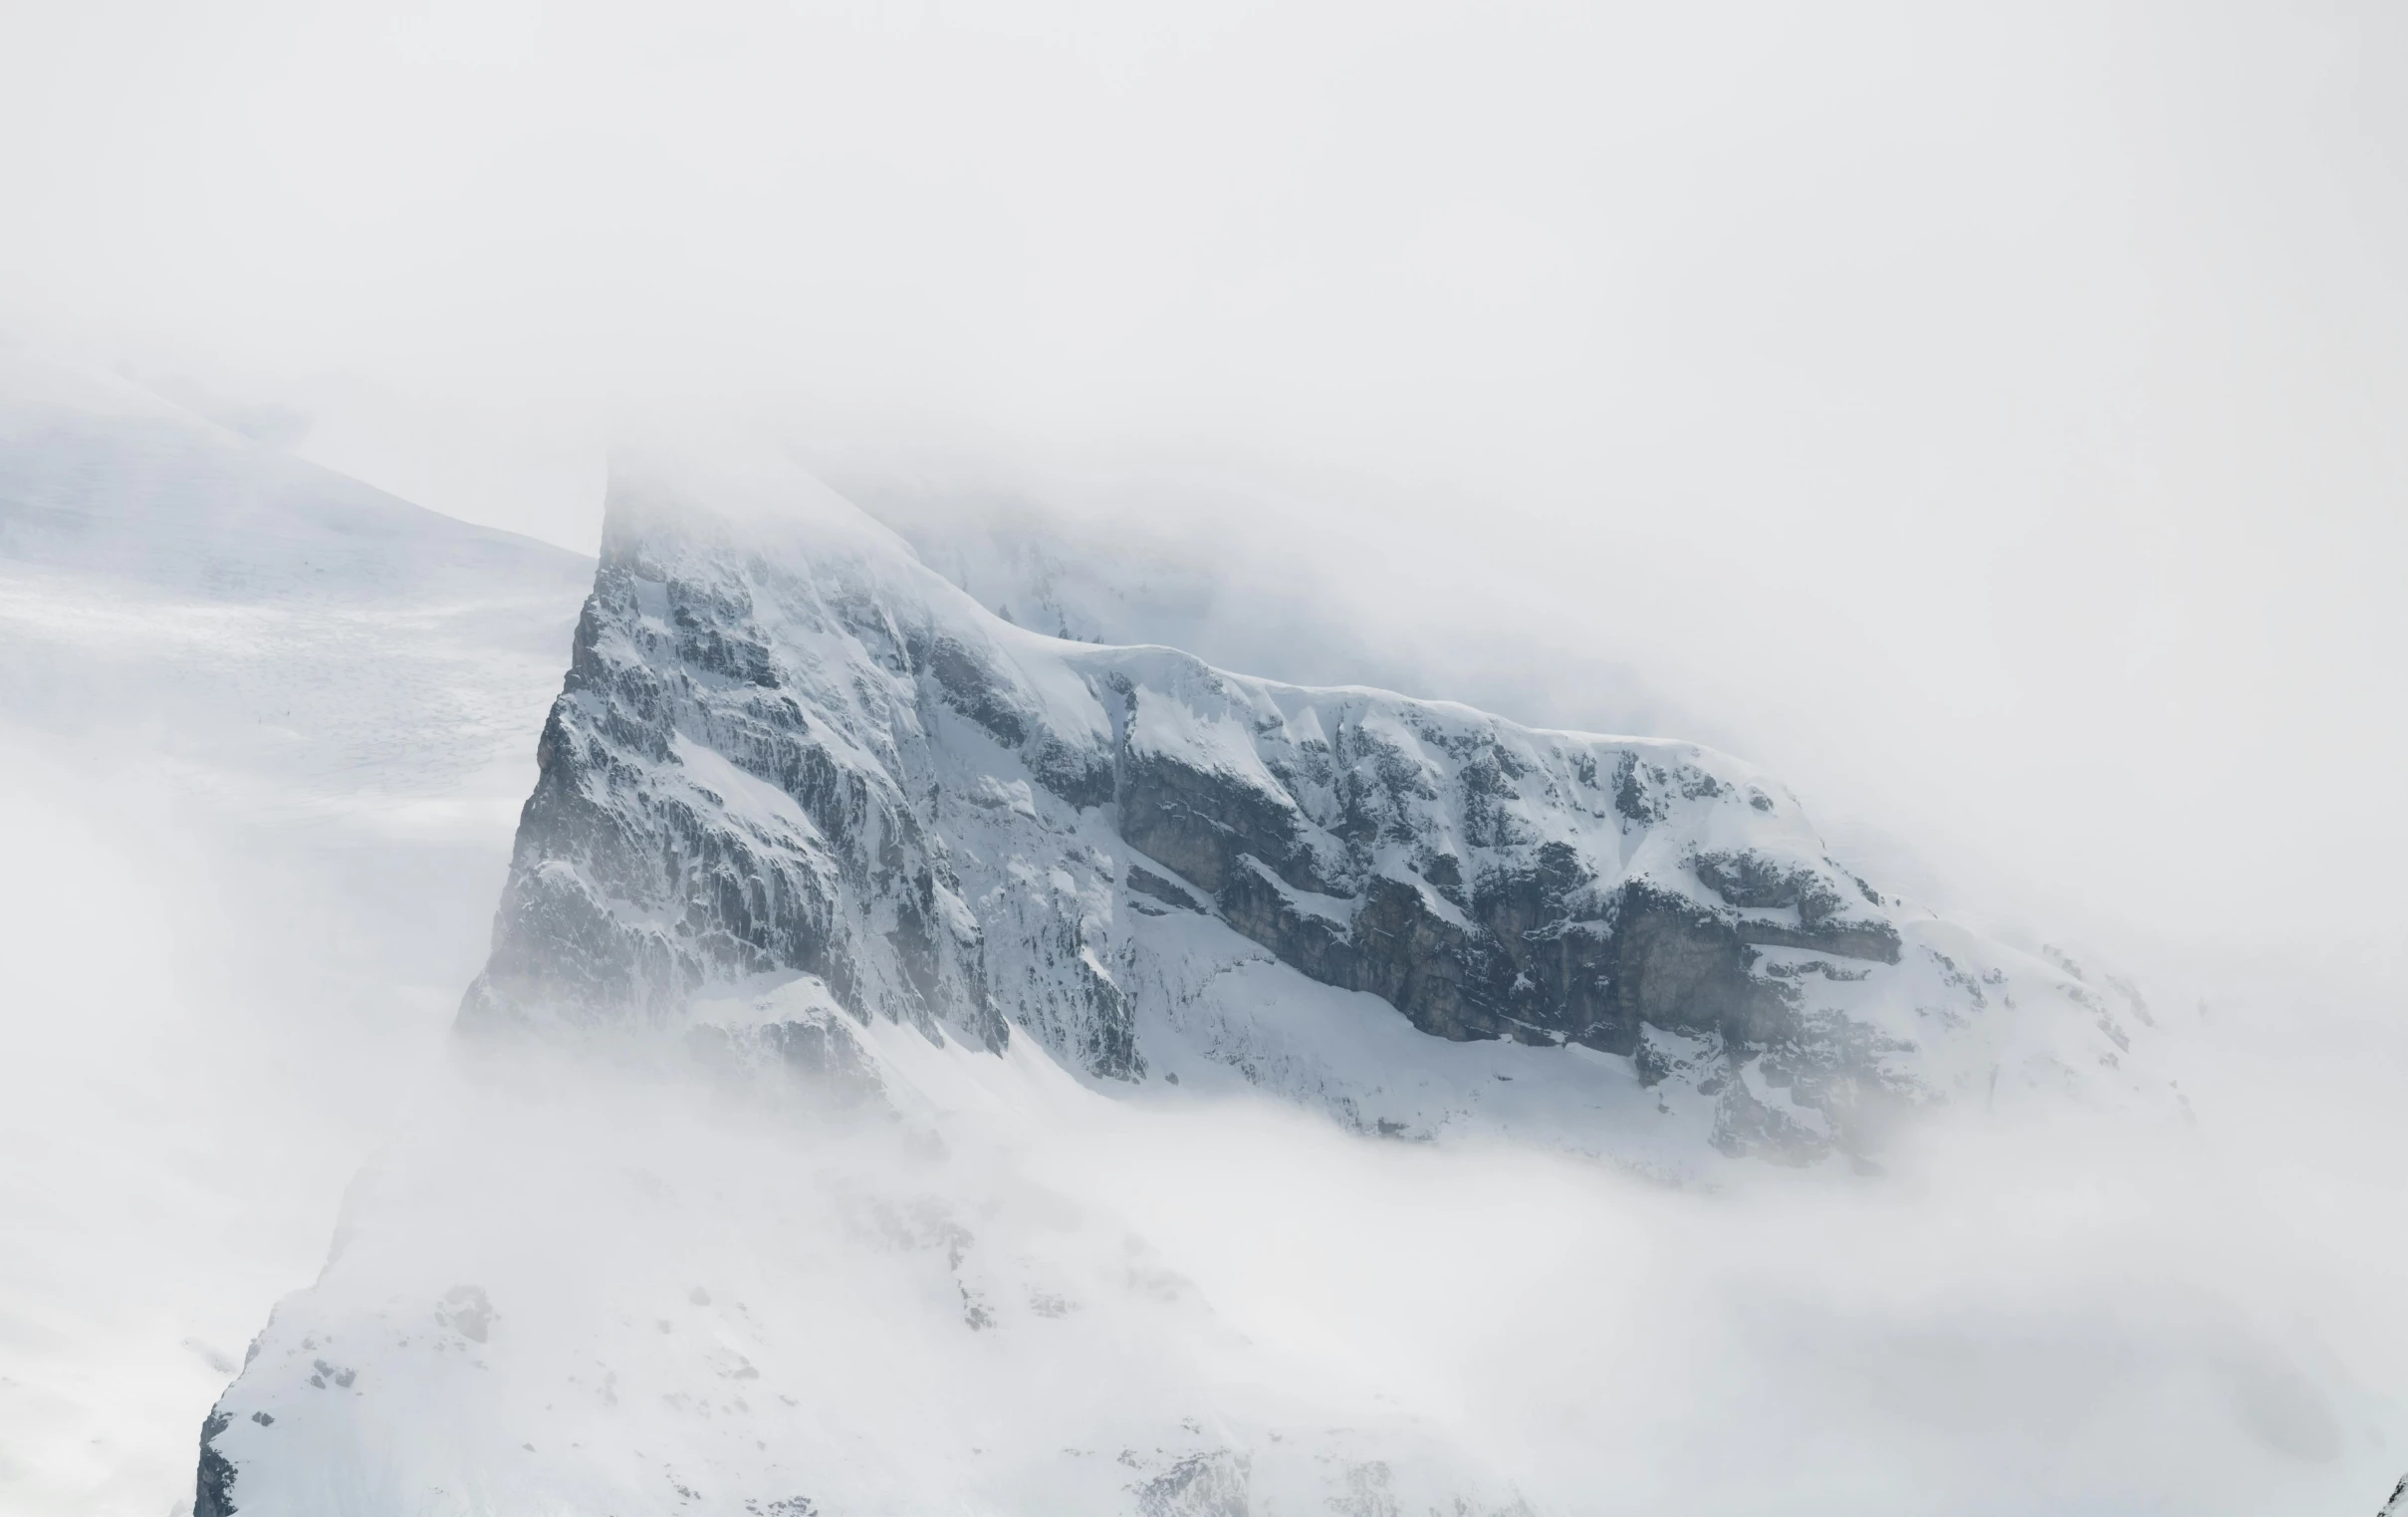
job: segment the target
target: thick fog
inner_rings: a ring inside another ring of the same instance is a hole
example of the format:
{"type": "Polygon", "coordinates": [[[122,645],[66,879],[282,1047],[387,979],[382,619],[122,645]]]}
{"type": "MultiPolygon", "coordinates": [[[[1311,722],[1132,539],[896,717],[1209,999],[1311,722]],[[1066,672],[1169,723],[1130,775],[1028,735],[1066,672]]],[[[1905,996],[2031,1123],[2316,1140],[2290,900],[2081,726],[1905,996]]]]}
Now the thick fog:
{"type": "MultiPolygon", "coordinates": [[[[962,1460],[1209,1404],[1243,1427],[1393,1427],[1538,1511],[2371,1512],[2408,1462],[2401,991],[2408,802],[2399,783],[2408,375],[2408,29],[2379,5],[1638,7],[546,6],[103,3],[0,13],[0,324],[13,416],[96,375],[242,442],[568,551],[507,562],[466,601],[331,588],[0,538],[0,1511],[147,1514],[191,1501],[194,1434],[278,1298],[318,1278],[348,1188],[363,1291],[447,1228],[484,1249],[497,1306],[584,1352],[569,1302],[650,1323],[642,1292],[736,1293],[823,1360],[779,1366],[820,1427],[868,1429],[850,1480],[929,1441],[923,1501],[967,1489],[999,1512],[1088,1498],[962,1460]],[[1869,1175],[1735,1162],[1691,1187],[1501,1143],[1383,1144],[1266,1102],[1116,1104],[1046,1068],[927,1065],[936,1099],[898,1128],[801,1128],[615,1070],[519,1083],[453,1062],[448,1022],[477,966],[599,531],[606,457],[627,438],[705,433],[771,441],[887,521],[972,594],[1029,621],[1032,563],[1123,634],[1284,679],[1377,683],[1550,725],[1703,740],[1786,778],[1846,864],[2005,939],[2135,977],[2158,1017],[2144,1051],[2180,1107],[2009,1123],[1955,1112],[1869,1175]],[[940,1225],[862,1223],[882,1205],[961,1222],[997,1301],[1079,1296],[1086,1310],[960,1347],[940,1225]]],[[[39,427],[9,423],[9,503],[36,489],[39,427]]]]}
{"type": "Polygon", "coordinates": [[[1491,631],[1517,665],[1576,642],[1641,673],[1660,712],[1915,834],[1979,849],[2056,899],[2225,934],[2330,925],[2396,942],[2386,867],[2408,825],[2393,789],[2349,777],[2400,736],[2384,676],[2397,645],[2402,301],[2400,22],[2383,6],[1755,7],[1695,17],[1661,7],[848,7],[253,6],[20,8],[5,59],[0,294],[13,327],[83,340],[242,424],[418,502],[590,550],[609,430],[671,409],[744,410],[796,435],[829,467],[1073,501],[1110,519],[1224,514],[1276,538],[1308,517],[1353,552],[1317,555],[1314,583],[1417,627],[1491,631]]]}

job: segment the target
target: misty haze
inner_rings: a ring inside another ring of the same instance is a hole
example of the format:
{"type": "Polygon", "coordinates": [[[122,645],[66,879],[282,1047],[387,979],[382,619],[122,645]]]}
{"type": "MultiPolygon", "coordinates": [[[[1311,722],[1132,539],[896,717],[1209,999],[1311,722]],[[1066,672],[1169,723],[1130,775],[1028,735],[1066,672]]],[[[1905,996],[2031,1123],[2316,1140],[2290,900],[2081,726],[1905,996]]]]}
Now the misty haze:
{"type": "Polygon", "coordinates": [[[318,4],[15,3],[0,12],[0,1517],[1567,1517],[1618,1513],[2408,1515],[2408,16],[2376,4],[1263,6],[318,4]]]}

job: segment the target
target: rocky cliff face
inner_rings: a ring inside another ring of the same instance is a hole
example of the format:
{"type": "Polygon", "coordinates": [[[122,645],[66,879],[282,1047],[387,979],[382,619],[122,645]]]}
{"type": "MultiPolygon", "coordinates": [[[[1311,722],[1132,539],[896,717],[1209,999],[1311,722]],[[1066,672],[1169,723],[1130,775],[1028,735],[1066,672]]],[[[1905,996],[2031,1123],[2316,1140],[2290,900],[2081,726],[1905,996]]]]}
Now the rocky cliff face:
{"type": "Polygon", "coordinates": [[[1618,1105],[1693,1122],[1721,1149],[1794,1158],[1869,1146],[1892,1113],[1949,1093],[2112,1078],[2128,1040],[2120,1006],[2066,974],[1906,909],[1833,864],[1793,796],[1745,763],[1688,744],[1532,730],[1471,709],[1361,688],[1310,689],[1227,673],[1167,648],[1098,646],[1038,635],[991,615],[844,503],[757,485],[690,491],[626,477],[614,488],[602,561],[522,821],[490,963],[465,1000],[463,1027],[690,1031],[800,984],[854,1019],[889,1018],[997,1051],[1019,1029],[1086,1078],[1137,1085],[1219,1072],[1325,1106],[1362,1128],[1421,1135],[1496,1115],[1527,1128],[1534,1113],[1485,1089],[1516,1073],[1448,1048],[1486,1042],[1557,1053],[1541,1105],[1576,1147],[1613,1147],[1566,1108],[1618,1105]],[[1428,1035],[1419,1053],[1388,1041],[1371,1069],[1317,1024],[1375,1015],[1428,1035]],[[1398,1079],[1398,1056],[1430,1067],[1398,1079]]]}
{"type": "MultiPolygon", "coordinates": [[[[1180,1513],[1448,1511],[1529,1517],[1516,1473],[1398,1400],[1383,1375],[1354,1384],[1217,1304],[1152,1250],[1130,1197],[1223,1174],[1177,1157],[1066,1193],[1064,1171],[1024,1155],[1133,1147],[1193,1121],[1240,1133],[1260,1107],[1186,1106],[1192,1096],[1257,1089],[1386,1137],[1506,1136],[1686,1177],[1741,1154],[1794,1162],[1870,1152],[1895,1115],[1956,1096],[1987,1102],[2121,1083],[2138,996],[1936,920],[1834,865],[1794,797],[1745,763],[1689,744],[1534,730],[1458,705],[1232,675],[1172,649],[1057,640],[989,613],[860,513],[798,480],[679,487],[621,477],[565,684],[548,717],[487,963],[461,1007],[465,1046],[533,1047],[540,1077],[467,1082],[360,1182],[321,1280],[281,1305],[202,1430],[195,1514],[539,1510],[828,1514],[955,1510],[1180,1513]],[[564,1042],[613,1057],[554,1061],[564,1042]]],[[[1411,1159],[1285,1126],[1283,1162],[1317,1146],[1411,1159]]]]}

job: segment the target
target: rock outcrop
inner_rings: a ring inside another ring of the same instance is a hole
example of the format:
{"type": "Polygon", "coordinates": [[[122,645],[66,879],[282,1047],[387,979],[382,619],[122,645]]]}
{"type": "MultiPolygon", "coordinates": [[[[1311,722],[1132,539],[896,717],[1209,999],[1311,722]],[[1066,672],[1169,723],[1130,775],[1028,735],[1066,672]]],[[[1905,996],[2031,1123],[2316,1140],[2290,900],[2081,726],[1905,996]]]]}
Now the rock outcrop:
{"type": "Polygon", "coordinates": [[[1834,864],[1787,789],[1741,762],[1690,744],[1534,730],[1461,706],[1359,688],[1313,689],[1231,674],[1167,648],[1100,646],[1046,637],[987,613],[858,512],[802,482],[684,488],[637,476],[614,484],[601,563],[564,689],[541,736],[541,779],[524,812],[489,965],[463,1005],[464,1028],[685,1029],[709,1002],[805,977],[855,1018],[888,1017],[999,1050],[1017,1027],[1088,1078],[1137,1083],[1195,1053],[1384,1131],[1429,1133],[1462,1113],[1446,1102],[1367,1114],[1358,1072],[1294,1046],[1262,1059],[1260,1004],[1239,1025],[1212,1006],[1211,982],[1267,956],[1302,982],[1375,998],[1431,1039],[1589,1050],[1614,1058],[1642,1089],[1667,1082],[1713,1099],[1716,1145],[1792,1158],[1869,1145],[1887,1115],[2012,1065],[2026,1082],[2115,1066],[2125,1037],[2104,1000],[2083,994],[2019,1019],[2071,1024],[2016,1053],[1974,1029],[2014,1007],[2008,953],[1902,908],[1834,864]]]}

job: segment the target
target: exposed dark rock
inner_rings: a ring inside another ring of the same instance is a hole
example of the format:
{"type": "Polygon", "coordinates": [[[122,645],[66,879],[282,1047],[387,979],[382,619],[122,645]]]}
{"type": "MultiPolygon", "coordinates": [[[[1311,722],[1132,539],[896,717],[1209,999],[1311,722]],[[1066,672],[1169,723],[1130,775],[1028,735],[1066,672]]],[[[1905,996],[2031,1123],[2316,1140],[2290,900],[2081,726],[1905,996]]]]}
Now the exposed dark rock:
{"type": "Polygon", "coordinates": [[[1165,1471],[1136,1488],[1137,1508],[1142,1517],[1250,1517],[1250,1462],[1244,1454],[1224,1449],[1185,1455],[1165,1471]]]}
{"type": "Polygon", "coordinates": [[[731,1094],[775,1095],[802,1090],[817,1104],[843,1111],[881,1094],[882,1086],[872,1062],[842,1018],[830,1014],[804,1019],[787,1019],[737,1027],[706,1023],[689,1028],[684,1037],[685,1046],[701,1066],[731,1094]]]}
{"type": "Polygon", "coordinates": [[[832,1023],[789,1021],[771,1024],[760,1030],[763,1042],[783,1064],[813,1076],[841,1080],[873,1079],[858,1043],[845,1028],[832,1023]]]}
{"type": "Polygon", "coordinates": [[[1303,845],[1306,823],[1290,796],[1163,756],[1123,752],[1116,791],[1119,835],[1133,847],[1211,894],[1219,894],[1242,871],[1241,861],[1252,858],[1301,890],[1325,890],[1310,850],[1303,845]]]}
{"type": "MultiPolygon", "coordinates": [[[[462,1006],[467,1027],[509,1026],[543,1010],[641,1022],[669,1020],[702,985],[789,970],[819,975],[849,1010],[903,1017],[926,1026],[951,1017],[990,1047],[1001,1047],[1004,1023],[984,1002],[975,932],[954,931],[963,916],[939,905],[944,886],[919,820],[896,792],[874,789],[830,749],[829,733],[781,683],[747,592],[672,576],[662,583],[673,636],[644,614],[640,545],[607,548],[578,632],[569,675],[539,743],[539,783],[523,811],[489,964],[462,1006]],[[717,825],[731,781],[662,784],[680,741],[707,747],[732,766],[732,783],[773,786],[832,849],[806,853],[765,832],[717,825]],[[882,911],[861,911],[873,878],[900,875],[910,888],[888,894],[882,911]],[[630,920],[630,902],[645,903],[644,921],[630,920]]],[[[1010,709],[987,697],[993,682],[961,651],[941,643],[929,652],[954,678],[944,691],[991,727],[1019,731],[1010,709]]]]}
{"type": "Polygon", "coordinates": [[[236,1510],[232,1494],[238,1477],[235,1467],[215,1446],[215,1439],[231,1425],[231,1417],[214,1406],[205,1419],[200,1438],[193,1517],[232,1517],[236,1510]]]}
{"type": "Polygon", "coordinates": [[[930,639],[920,651],[945,700],[984,727],[1006,746],[1016,749],[1028,739],[1031,720],[1024,704],[1014,698],[1018,693],[979,653],[953,638],[938,636],[930,639]]]}
{"type": "Polygon", "coordinates": [[[1205,909],[1185,887],[1137,865],[1130,865],[1125,882],[1129,888],[1152,898],[1182,909],[1201,912],[1205,909]]]}
{"type": "Polygon", "coordinates": [[[1401,1517],[1400,1508],[1392,1487],[1393,1472],[1385,1461],[1368,1461],[1350,1467],[1345,1471],[1343,1492],[1328,1499],[1327,1506],[1341,1517],[1401,1517]]]}
{"type": "Polygon", "coordinates": [[[434,1316],[438,1324],[472,1342],[484,1343],[497,1316],[484,1290],[476,1285],[457,1285],[448,1290],[435,1309],[434,1316]]]}
{"type": "MultiPolygon", "coordinates": [[[[1810,948],[1893,964],[1898,961],[1899,941],[1895,928],[1884,919],[1860,914],[1851,916],[1849,903],[1835,885],[1838,876],[1800,866],[1783,864],[1754,853],[1698,854],[1692,865],[1702,883],[1734,906],[1756,909],[1794,908],[1799,916],[1797,926],[1745,918],[1738,929],[1747,942],[1810,948]]],[[[1877,903],[1869,889],[1853,880],[1866,901],[1877,903]]]]}

